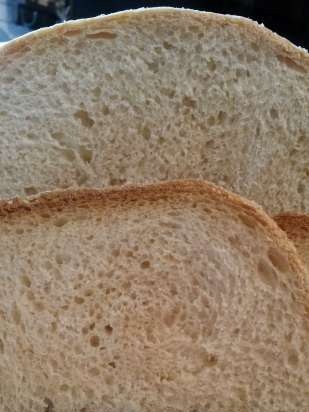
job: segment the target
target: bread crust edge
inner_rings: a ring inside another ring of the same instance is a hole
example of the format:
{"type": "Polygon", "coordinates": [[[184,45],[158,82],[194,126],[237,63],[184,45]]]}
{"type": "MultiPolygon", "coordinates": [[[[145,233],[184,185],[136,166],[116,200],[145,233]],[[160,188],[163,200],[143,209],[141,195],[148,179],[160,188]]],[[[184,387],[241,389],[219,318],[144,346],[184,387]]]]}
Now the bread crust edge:
{"type": "Polygon", "coordinates": [[[284,61],[289,65],[295,66],[293,67],[306,75],[309,70],[309,54],[304,48],[298,47],[283,37],[273,32],[269,29],[248,18],[193,10],[168,7],[156,7],[152,8],[142,8],[134,10],[128,10],[106,15],[102,15],[92,18],[69,21],[46,28],[40,29],[22,36],[3,45],[0,49],[0,64],[5,62],[7,57],[12,55],[17,57],[31,50],[34,45],[38,45],[42,41],[49,40],[56,37],[60,38],[68,32],[83,30],[87,32],[102,29],[111,30],[110,23],[122,24],[125,20],[130,20],[142,21],[152,17],[157,18],[169,16],[173,18],[188,19],[204,24],[217,24],[223,27],[227,25],[233,25],[240,28],[255,41],[262,42],[267,45],[284,61]]]}

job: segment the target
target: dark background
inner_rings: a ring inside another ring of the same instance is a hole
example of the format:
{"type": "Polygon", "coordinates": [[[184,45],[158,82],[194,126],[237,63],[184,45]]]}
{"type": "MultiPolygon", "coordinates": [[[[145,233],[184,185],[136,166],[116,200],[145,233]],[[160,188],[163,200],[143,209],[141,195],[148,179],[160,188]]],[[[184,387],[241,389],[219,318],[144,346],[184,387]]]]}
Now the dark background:
{"type": "Polygon", "coordinates": [[[280,0],[230,0],[164,1],[133,1],[117,0],[113,1],[95,0],[23,0],[18,6],[18,12],[17,23],[21,25],[27,25],[31,29],[35,29],[53,24],[60,21],[64,20],[95,16],[99,14],[106,14],[131,8],[164,6],[183,7],[228,14],[234,14],[252,18],[267,27],[287,38],[297,45],[309,48],[309,0],[295,0],[287,2],[280,0]]]}

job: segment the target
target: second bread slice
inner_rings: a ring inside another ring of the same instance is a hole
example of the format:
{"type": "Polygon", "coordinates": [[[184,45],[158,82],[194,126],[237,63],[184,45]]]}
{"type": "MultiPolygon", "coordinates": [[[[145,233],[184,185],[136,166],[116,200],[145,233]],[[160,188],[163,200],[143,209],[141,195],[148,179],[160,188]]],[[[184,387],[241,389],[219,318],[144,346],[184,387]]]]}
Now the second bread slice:
{"type": "Polygon", "coordinates": [[[207,183],[188,181],[101,191],[88,190],[46,194],[31,201],[0,202],[0,410],[14,412],[30,411],[85,412],[156,412],[231,411],[303,412],[308,410],[309,388],[309,355],[308,280],[292,244],[274,222],[252,204],[207,183]]]}
{"type": "Polygon", "coordinates": [[[308,169],[309,145],[309,54],[251,20],[189,10],[159,8],[124,12],[93,19],[67,23],[29,34],[2,47],[0,53],[0,198],[29,195],[42,191],[75,186],[99,187],[113,185],[185,178],[204,178],[262,204],[271,215],[286,210],[309,211],[308,169]]]}

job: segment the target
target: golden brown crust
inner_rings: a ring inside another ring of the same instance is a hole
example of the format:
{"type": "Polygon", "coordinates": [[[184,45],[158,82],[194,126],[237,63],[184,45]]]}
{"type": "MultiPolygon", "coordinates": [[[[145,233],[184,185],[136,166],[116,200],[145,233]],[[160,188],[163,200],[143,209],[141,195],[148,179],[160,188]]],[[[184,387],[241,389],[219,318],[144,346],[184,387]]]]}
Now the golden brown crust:
{"type": "Polygon", "coordinates": [[[79,35],[81,31],[88,33],[92,33],[93,31],[104,30],[108,33],[105,38],[113,38],[112,26],[122,24],[126,21],[137,23],[141,19],[167,17],[183,19],[184,18],[189,18],[203,24],[217,24],[223,27],[227,25],[233,25],[244,31],[245,36],[251,36],[252,40],[258,45],[262,43],[270,48],[283,63],[293,68],[301,73],[306,74],[309,69],[309,53],[304,49],[297,47],[287,40],[261,25],[249,19],[245,18],[191,10],[170,8],[166,8],[156,8],[142,9],[120,12],[105,16],[101,16],[94,18],[67,22],[33,32],[12,41],[1,47],[0,52],[0,61],[4,62],[8,56],[13,55],[17,56],[30,51],[34,44],[42,41],[51,40],[57,38],[61,39],[65,35],[79,35]]]}
{"type": "Polygon", "coordinates": [[[82,208],[86,207],[108,207],[108,204],[113,203],[132,204],[136,201],[148,201],[152,202],[157,200],[166,199],[178,194],[207,195],[235,206],[240,207],[247,211],[255,211],[255,203],[242,199],[237,195],[235,195],[211,183],[200,180],[176,180],[151,184],[147,184],[116,186],[100,189],[91,189],[87,188],[81,189],[55,190],[57,191],[47,192],[31,197],[22,199],[18,198],[10,200],[0,200],[0,217],[6,217],[16,215],[27,215],[30,213],[39,213],[46,210],[59,211],[69,208],[74,207],[82,208]]]}
{"type": "Polygon", "coordinates": [[[280,228],[285,231],[288,237],[295,245],[300,257],[306,268],[309,276],[309,215],[301,214],[290,213],[286,213],[275,216],[274,219],[280,228]]]}
{"type": "Polygon", "coordinates": [[[290,213],[284,213],[286,214],[281,214],[274,217],[274,219],[280,228],[287,233],[289,238],[293,240],[296,239],[309,239],[309,215],[290,213]]]}
{"type": "Polygon", "coordinates": [[[72,211],[80,208],[91,209],[104,209],[108,212],[109,208],[116,205],[118,206],[135,207],[137,203],[147,201],[152,203],[161,200],[172,200],[188,195],[191,199],[194,195],[199,200],[210,199],[229,207],[247,224],[253,227],[258,226],[266,235],[288,257],[292,270],[299,274],[299,284],[307,289],[307,283],[305,283],[305,270],[296,252],[295,248],[286,235],[268,215],[258,205],[208,182],[199,180],[178,180],[154,184],[138,185],[131,185],[101,189],[82,189],[47,192],[34,197],[23,199],[16,198],[8,201],[0,201],[0,223],[16,218],[17,220],[39,214],[56,214],[62,211],[72,211]]]}

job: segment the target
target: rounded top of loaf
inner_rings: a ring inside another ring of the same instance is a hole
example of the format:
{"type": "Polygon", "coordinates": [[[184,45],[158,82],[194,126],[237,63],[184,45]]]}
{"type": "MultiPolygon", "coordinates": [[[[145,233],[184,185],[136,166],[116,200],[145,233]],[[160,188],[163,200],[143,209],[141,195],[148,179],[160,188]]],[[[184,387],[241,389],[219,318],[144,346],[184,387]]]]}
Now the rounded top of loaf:
{"type": "MultiPolygon", "coordinates": [[[[105,28],[108,29],[114,25],[121,25],[125,23],[142,23],[147,21],[147,19],[179,19],[180,23],[182,19],[191,19],[203,24],[214,24],[221,25],[223,30],[225,26],[230,25],[236,26],[243,31],[246,36],[250,36],[259,42],[263,43],[274,50],[284,54],[281,58],[286,58],[285,62],[289,65],[295,66],[299,63],[298,67],[300,71],[307,71],[309,67],[309,55],[306,49],[301,47],[297,47],[291,42],[249,18],[233,15],[225,15],[217,13],[182,8],[164,7],[156,7],[152,8],[143,8],[132,10],[118,12],[107,15],[102,15],[92,18],[80,19],[57,24],[48,28],[44,28],[28,33],[5,44],[0,49],[0,57],[25,53],[30,50],[35,43],[48,40],[58,36],[69,35],[77,35],[80,30],[91,33],[105,28]]],[[[106,38],[110,35],[107,31],[106,38]]]]}

